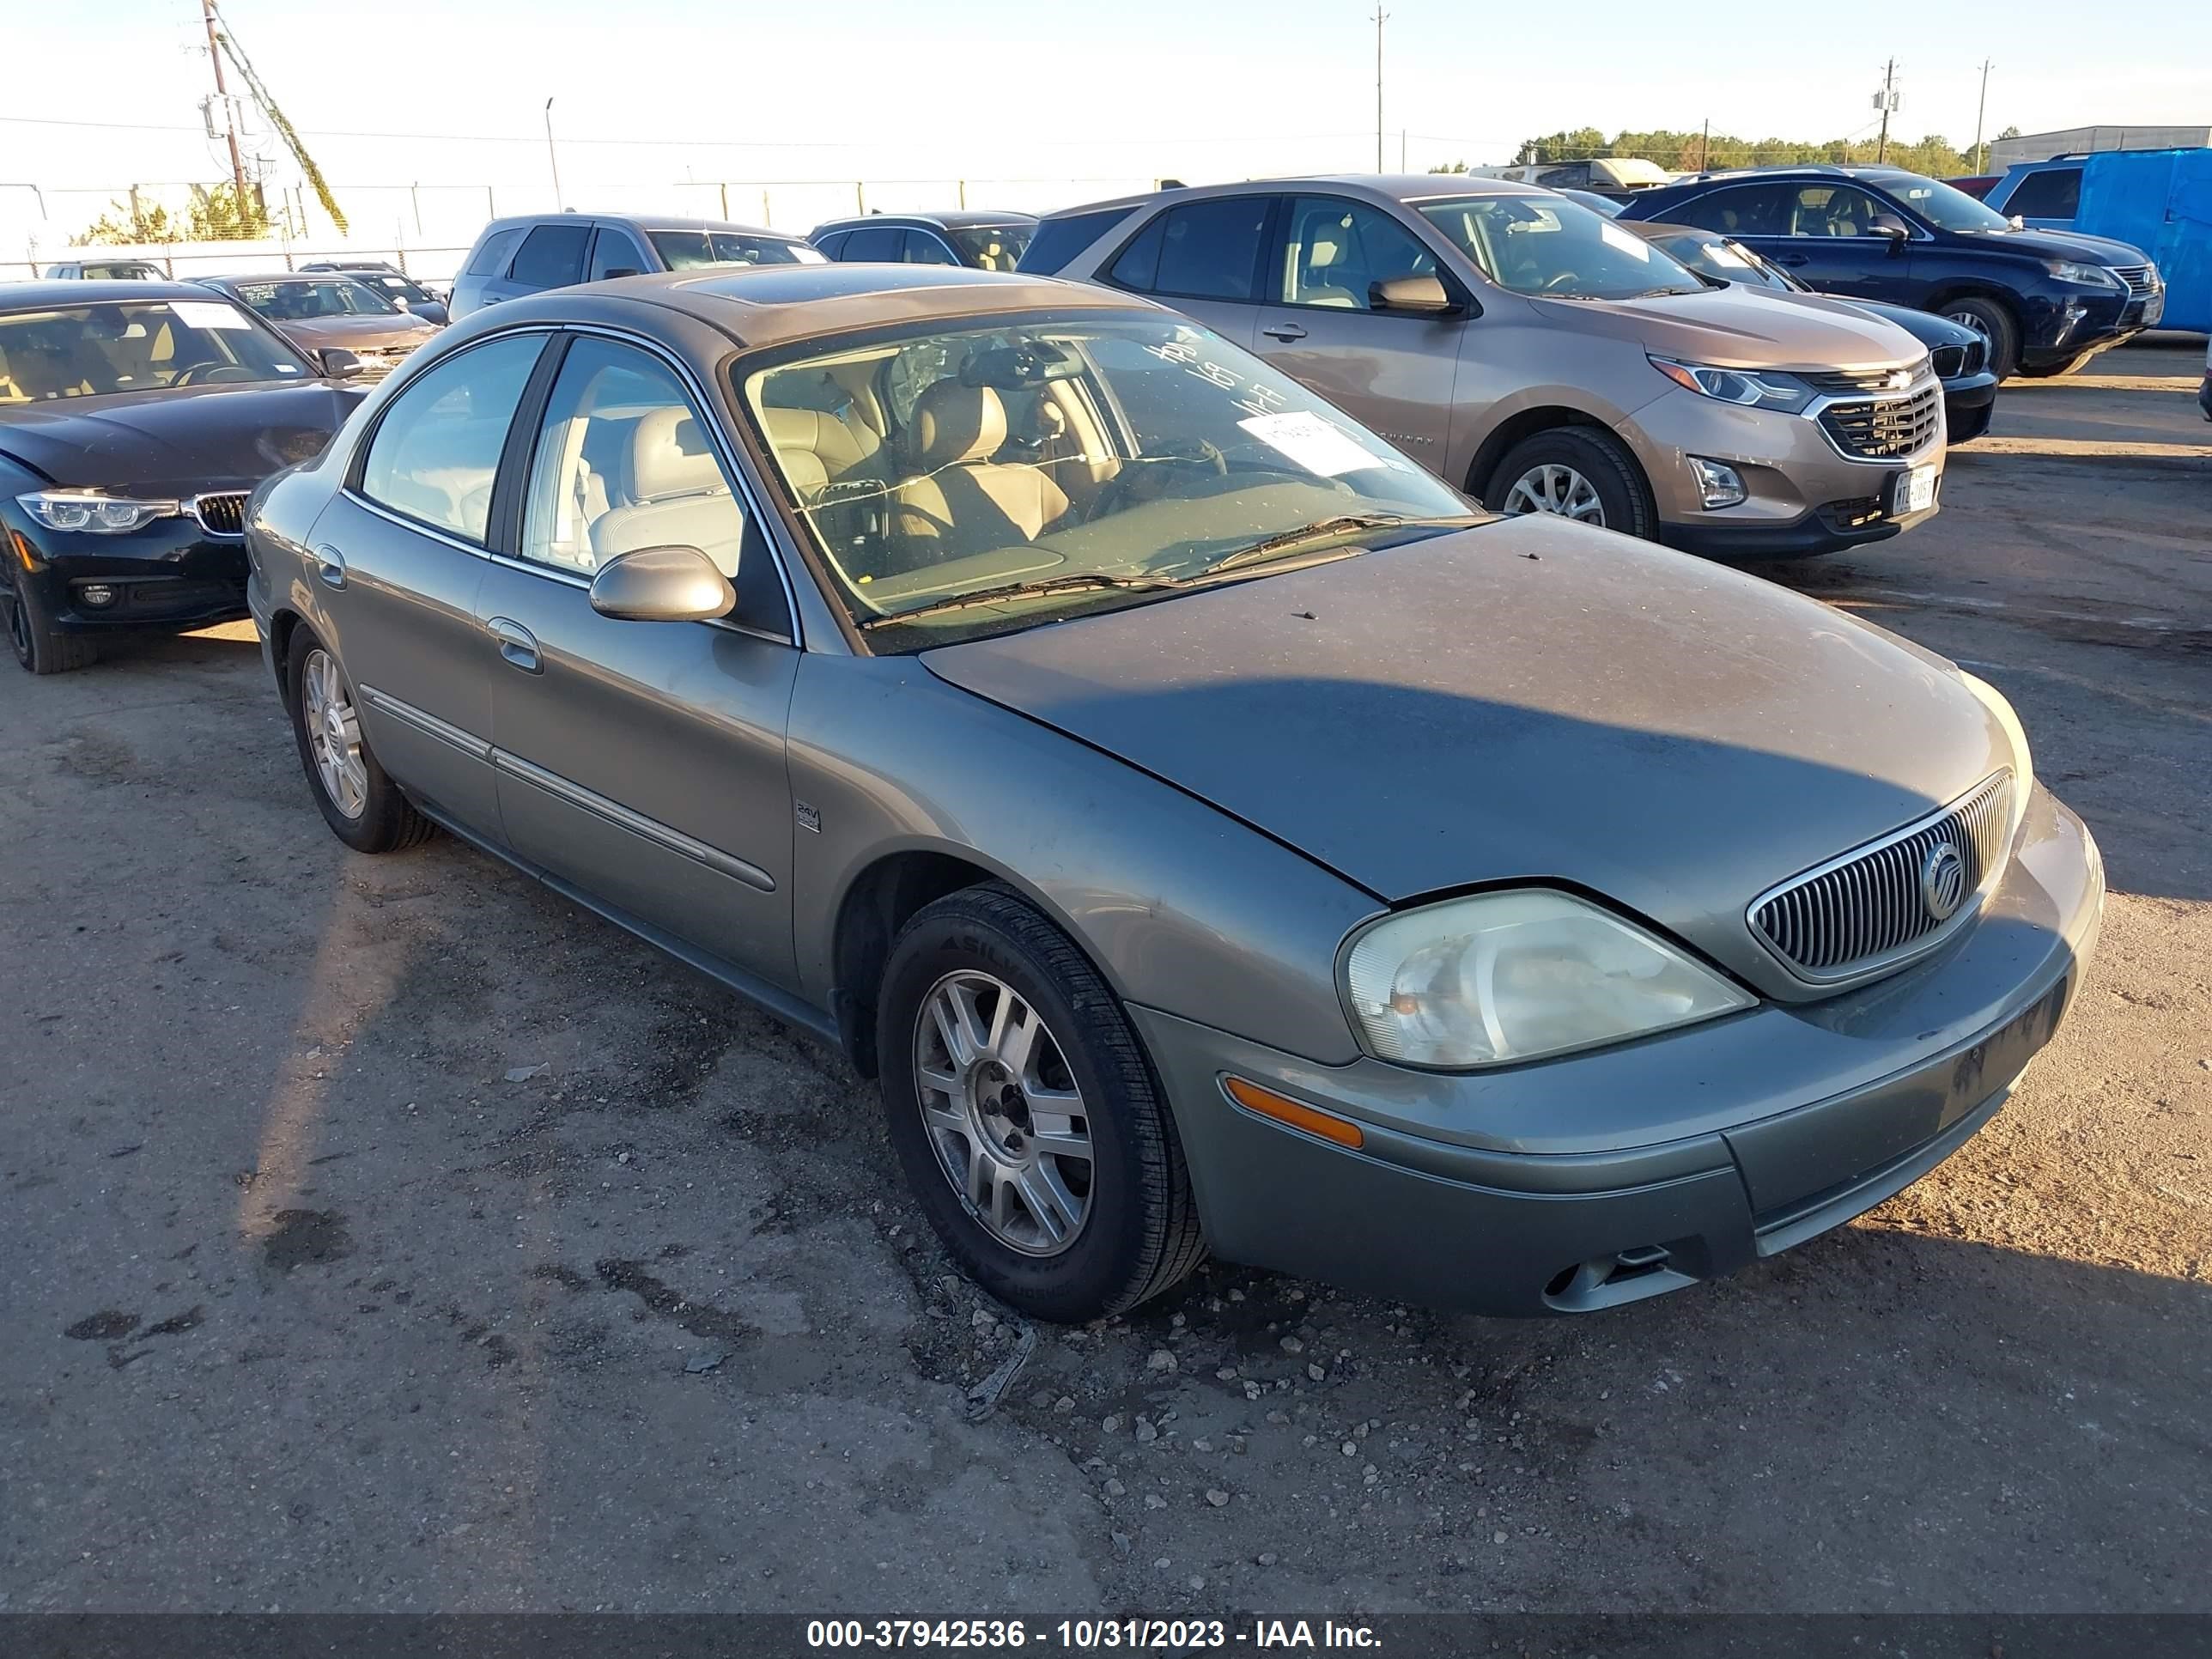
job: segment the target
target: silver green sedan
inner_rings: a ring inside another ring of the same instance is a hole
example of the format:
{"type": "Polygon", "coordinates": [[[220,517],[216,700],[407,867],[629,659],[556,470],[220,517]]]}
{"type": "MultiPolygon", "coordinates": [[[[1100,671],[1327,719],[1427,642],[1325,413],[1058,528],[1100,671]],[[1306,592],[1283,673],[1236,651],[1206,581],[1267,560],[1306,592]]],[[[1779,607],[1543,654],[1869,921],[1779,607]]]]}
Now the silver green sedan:
{"type": "Polygon", "coordinates": [[[950,1253],[991,1292],[1035,1316],[1083,1320],[1167,1290],[1207,1254],[1456,1308],[1524,1315],[1591,1311],[1693,1284],[1829,1230],[1914,1181],[1988,1122],[2064,1012],[2098,930],[2102,867],[2082,823],[2037,784],[2014,711],[1990,686],[1883,630],[1738,573],[1568,521],[1491,519],[1345,415],[1209,331],[1151,303],[1091,288],[941,267],[823,265],[636,277],[508,302],[452,327],[383,384],[321,455],[264,484],[249,506],[250,598],[319,810],[350,848],[389,853],[442,826],[837,1046],[881,1086],[890,1146],[950,1253]]]}

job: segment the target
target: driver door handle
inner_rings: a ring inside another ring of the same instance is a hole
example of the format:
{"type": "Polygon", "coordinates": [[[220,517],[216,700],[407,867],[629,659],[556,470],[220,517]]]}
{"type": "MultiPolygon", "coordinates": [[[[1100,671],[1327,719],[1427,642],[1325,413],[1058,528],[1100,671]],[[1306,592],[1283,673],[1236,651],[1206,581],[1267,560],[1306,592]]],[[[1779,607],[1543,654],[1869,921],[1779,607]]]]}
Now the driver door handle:
{"type": "Polygon", "coordinates": [[[510,619],[495,616],[486,623],[487,631],[498,643],[501,654],[507,662],[525,672],[538,674],[543,671],[538,641],[529,630],[510,619]]]}
{"type": "Polygon", "coordinates": [[[312,556],[315,562],[319,578],[326,586],[334,589],[343,589],[346,584],[346,561],[341,550],[329,544],[318,544],[312,549],[312,556]]]}
{"type": "Polygon", "coordinates": [[[1261,332],[1272,338],[1285,343],[1304,338],[1308,332],[1303,326],[1292,322],[1282,322],[1265,327],[1261,332]]]}

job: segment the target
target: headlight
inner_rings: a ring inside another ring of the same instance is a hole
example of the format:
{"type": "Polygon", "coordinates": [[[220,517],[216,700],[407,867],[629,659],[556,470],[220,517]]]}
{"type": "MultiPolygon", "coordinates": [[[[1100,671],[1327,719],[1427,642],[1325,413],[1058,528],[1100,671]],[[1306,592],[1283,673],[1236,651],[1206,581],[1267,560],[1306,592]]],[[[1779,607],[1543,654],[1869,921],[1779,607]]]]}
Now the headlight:
{"type": "Polygon", "coordinates": [[[126,533],[159,518],[174,516],[182,510],[179,501],[141,500],[109,495],[88,490],[60,490],[28,493],[16,497],[17,502],[39,523],[55,531],[109,534],[126,533]]]}
{"type": "Polygon", "coordinates": [[[1688,363],[1651,356],[1649,360],[1660,373],[1687,390],[1730,404],[1796,413],[1805,408],[1814,396],[1813,389],[1792,375],[1774,371],[1753,372],[1688,363]]]}
{"type": "Polygon", "coordinates": [[[1954,669],[1961,682],[1989,710],[2004,731],[2012,747],[2014,777],[2013,822],[2009,827],[2008,845],[2023,821],[2034,784],[2032,758],[2025,732],[2009,701],[1993,685],[1963,669],[1954,669]]]}
{"type": "Polygon", "coordinates": [[[1549,890],[1527,889],[1478,895],[1383,918],[1356,935],[1344,959],[1346,996],[1365,1048],[1377,1059],[1431,1067],[1465,1070],[1583,1048],[1699,1021],[1753,1006],[1754,999],[1660,939],[1582,900],[1549,890]]]}
{"type": "Polygon", "coordinates": [[[2055,259],[2045,262],[2045,268],[2057,280],[2084,286],[2125,289],[2126,283],[2112,271],[2103,266],[2055,259]]]}

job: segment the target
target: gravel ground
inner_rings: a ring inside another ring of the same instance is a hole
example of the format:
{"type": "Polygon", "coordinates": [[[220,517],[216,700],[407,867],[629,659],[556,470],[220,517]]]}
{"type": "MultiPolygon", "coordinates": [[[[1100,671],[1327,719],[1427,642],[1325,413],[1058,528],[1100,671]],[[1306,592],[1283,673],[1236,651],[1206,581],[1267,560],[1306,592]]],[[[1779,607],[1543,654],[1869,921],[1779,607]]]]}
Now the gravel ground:
{"type": "Polygon", "coordinates": [[[2202,354],[2136,348],[2070,380],[2006,387],[1992,438],[1953,457],[1943,514],[1899,542],[1767,573],[1972,663],[2018,702],[2045,777],[2097,828],[2114,889],[2100,952],[2069,1024],[1996,1123],[1932,1176],[1863,1221],[1723,1283],[1588,1320],[1522,1324],[1442,1316],[1220,1266],[1134,1318],[1042,1332],[994,1416],[969,1422],[966,1395],[1025,1340],[951,1272],[893,1176],[875,1098],[838,1060],[625,936],[449,841],[385,860],[349,855],[316,817],[248,629],[218,629],[49,682],[0,673],[0,947],[14,982],[0,1054],[0,1609],[714,1609],[1039,1613],[1452,1609],[2212,1610],[2212,439],[2191,397],[2202,354]]]}

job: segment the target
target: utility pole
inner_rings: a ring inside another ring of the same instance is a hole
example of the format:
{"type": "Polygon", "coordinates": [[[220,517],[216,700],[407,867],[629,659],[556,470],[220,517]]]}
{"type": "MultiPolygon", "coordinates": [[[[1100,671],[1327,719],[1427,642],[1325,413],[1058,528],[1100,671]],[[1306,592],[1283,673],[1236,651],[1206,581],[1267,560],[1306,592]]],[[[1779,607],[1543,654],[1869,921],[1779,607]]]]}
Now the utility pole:
{"type": "Polygon", "coordinates": [[[1985,60],[1981,68],[1980,95],[1978,106],[1973,171],[1978,176],[1984,172],[1985,155],[1984,137],[1987,86],[1990,70],[1993,66],[1991,60],[1985,60]]]}
{"type": "Polygon", "coordinates": [[[1699,171],[1703,173],[1710,170],[1710,117],[1703,122],[1699,171]]]}
{"type": "Polygon", "coordinates": [[[234,111],[227,92],[222,67],[222,55],[218,41],[214,0],[201,0],[204,21],[217,97],[223,108],[228,154],[234,179],[235,208],[242,226],[246,210],[245,174],[240,149],[234,111]]]}
{"type": "Polygon", "coordinates": [[[550,111],[555,101],[553,97],[549,96],[544,104],[544,124],[549,158],[556,200],[556,212],[565,210],[558,172],[557,161],[550,118],[550,111]]]}
{"type": "Polygon", "coordinates": [[[1878,163],[1886,162],[1887,137],[1891,113],[1897,106],[1897,97],[1894,88],[1895,61],[1893,58],[1886,64],[1883,86],[1875,100],[1880,108],[1881,118],[1877,160],[1878,163]]]}
{"type": "Polygon", "coordinates": [[[1379,4],[1374,17],[1376,29],[1376,165],[1378,174],[1384,170],[1383,83],[1383,26],[1388,15],[1379,4]]]}

